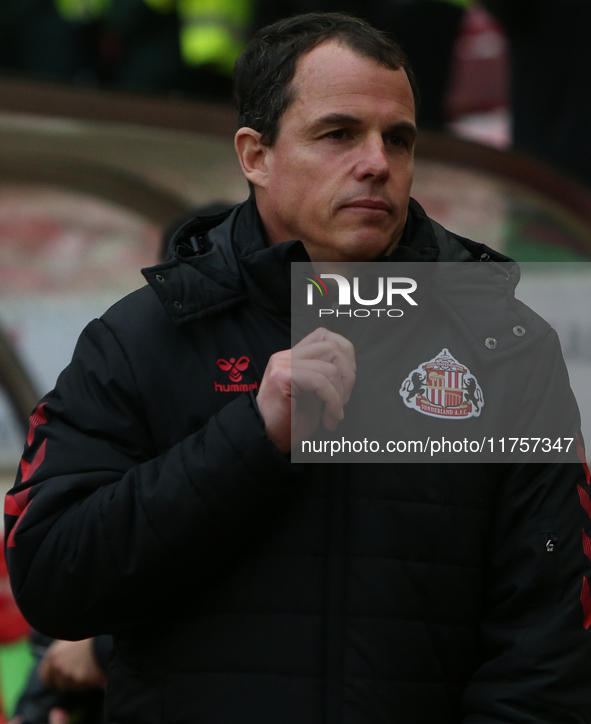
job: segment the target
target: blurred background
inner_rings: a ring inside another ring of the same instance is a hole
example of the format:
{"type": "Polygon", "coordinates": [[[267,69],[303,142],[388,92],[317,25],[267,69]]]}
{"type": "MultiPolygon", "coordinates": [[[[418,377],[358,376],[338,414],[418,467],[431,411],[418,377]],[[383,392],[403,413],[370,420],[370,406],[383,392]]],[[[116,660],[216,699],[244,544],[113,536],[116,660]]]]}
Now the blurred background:
{"type": "MultiPolygon", "coordinates": [[[[139,269],[157,262],[164,229],[191,210],[215,203],[232,205],[245,199],[248,191],[234,157],[233,139],[236,123],[231,97],[231,67],[251,32],[281,17],[314,10],[345,11],[363,17],[394,37],[410,56],[422,93],[416,176],[413,193],[430,215],[455,232],[491,246],[525,264],[522,296],[558,328],[586,429],[591,431],[591,323],[589,319],[591,234],[591,4],[585,0],[341,0],[87,0],[0,0],[0,492],[10,488],[22,449],[29,412],[68,362],[81,329],[121,296],[144,284],[139,269]]],[[[18,617],[2,628],[11,611],[4,571],[0,564],[0,689],[5,717],[10,717],[31,660],[18,617]]]]}

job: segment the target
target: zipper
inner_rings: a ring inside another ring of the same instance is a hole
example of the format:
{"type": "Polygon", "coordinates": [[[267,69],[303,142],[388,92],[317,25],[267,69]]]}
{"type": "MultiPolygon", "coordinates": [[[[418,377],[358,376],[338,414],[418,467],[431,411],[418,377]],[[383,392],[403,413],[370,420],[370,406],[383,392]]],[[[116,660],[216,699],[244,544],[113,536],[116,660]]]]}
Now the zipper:
{"type": "MultiPolygon", "coordinates": [[[[552,581],[556,572],[556,568],[560,563],[561,559],[560,554],[560,539],[556,532],[555,520],[552,518],[547,518],[540,521],[541,540],[543,546],[542,561],[541,559],[543,581],[552,581]]],[[[553,586],[553,593],[547,598],[554,603],[560,600],[562,593],[558,586],[553,586]]]]}
{"type": "Polygon", "coordinates": [[[540,530],[544,540],[546,553],[554,553],[558,544],[559,540],[558,536],[554,533],[555,525],[553,518],[547,518],[540,520],[540,530]]]}
{"type": "Polygon", "coordinates": [[[546,553],[553,553],[559,540],[557,536],[551,533],[546,535],[547,539],[546,544],[546,553]]]}

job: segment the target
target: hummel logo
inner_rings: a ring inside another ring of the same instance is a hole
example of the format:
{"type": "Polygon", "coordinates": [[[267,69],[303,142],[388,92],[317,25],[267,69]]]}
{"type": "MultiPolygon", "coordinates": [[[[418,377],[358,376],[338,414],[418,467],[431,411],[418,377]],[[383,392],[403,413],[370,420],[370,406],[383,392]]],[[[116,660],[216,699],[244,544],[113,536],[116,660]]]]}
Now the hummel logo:
{"type": "Polygon", "coordinates": [[[218,366],[224,371],[229,371],[229,377],[232,382],[239,382],[242,380],[242,376],[241,372],[245,371],[248,367],[250,363],[250,358],[243,356],[237,360],[233,357],[228,361],[222,358],[218,359],[217,362],[218,366]]]}
{"type": "Polygon", "coordinates": [[[217,360],[217,364],[220,369],[229,373],[229,377],[231,384],[221,384],[214,381],[214,390],[220,392],[246,392],[254,389],[258,389],[258,382],[238,384],[242,381],[243,377],[241,373],[247,370],[251,361],[247,356],[243,356],[237,359],[232,357],[228,360],[221,358],[217,360]]]}

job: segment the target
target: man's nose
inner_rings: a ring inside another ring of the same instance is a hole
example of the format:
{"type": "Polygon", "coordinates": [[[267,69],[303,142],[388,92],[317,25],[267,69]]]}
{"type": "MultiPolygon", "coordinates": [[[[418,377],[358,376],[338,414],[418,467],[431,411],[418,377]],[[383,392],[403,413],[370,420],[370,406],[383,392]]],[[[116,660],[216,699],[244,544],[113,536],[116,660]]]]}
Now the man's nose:
{"type": "Polygon", "coordinates": [[[370,178],[385,179],[390,175],[390,164],[384,140],[380,135],[368,137],[364,143],[359,146],[359,158],[355,168],[355,178],[359,181],[365,180],[370,178]]]}

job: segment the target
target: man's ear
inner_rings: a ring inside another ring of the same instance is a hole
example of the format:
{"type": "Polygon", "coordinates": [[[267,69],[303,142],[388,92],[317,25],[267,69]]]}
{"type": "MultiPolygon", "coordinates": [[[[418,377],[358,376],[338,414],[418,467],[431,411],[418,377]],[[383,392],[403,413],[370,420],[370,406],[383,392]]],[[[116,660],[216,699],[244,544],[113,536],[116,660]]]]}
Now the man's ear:
{"type": "Polygon", "coordinates": [[[242,170],[247,180],[249,181],[256,187],[266,188],[268,172],[267,161],[267,153],[270,148],[261,142],[261,134],[250,127],[242,127],[236,132],[234,143],[235,147],[242,170]]]}

